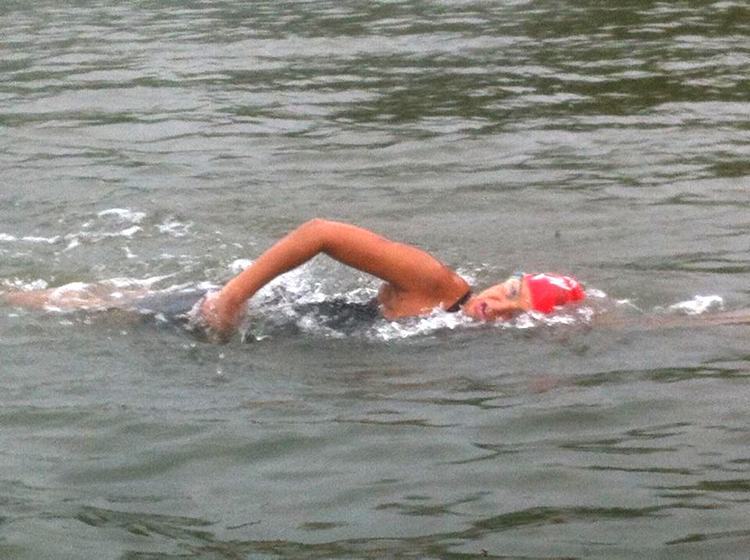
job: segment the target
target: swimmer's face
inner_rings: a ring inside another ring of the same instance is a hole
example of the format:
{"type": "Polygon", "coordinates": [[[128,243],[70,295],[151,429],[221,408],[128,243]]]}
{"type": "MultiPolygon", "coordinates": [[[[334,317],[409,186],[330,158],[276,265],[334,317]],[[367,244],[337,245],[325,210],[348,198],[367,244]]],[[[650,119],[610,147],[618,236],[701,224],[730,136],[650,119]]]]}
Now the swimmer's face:
{"type": "Polygon", "coordinates": [[[514,276],[502,283],[494,285],[471,298],[462,308],[465,314],[475,319],[485,321],[492,321],[500,319],[508,319],[521,312],[531,309],[530,298],[525,279],[514,276]]]}

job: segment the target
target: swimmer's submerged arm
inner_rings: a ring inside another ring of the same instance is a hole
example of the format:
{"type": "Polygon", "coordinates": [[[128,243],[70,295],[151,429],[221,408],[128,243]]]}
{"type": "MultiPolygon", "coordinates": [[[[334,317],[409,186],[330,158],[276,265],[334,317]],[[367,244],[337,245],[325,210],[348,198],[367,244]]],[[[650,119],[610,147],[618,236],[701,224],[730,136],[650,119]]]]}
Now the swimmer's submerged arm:
{"type": "Polygon", "coordinates": [[[94,285],[73,283],[56,288],[11,292],[0,294],[0,301],[12,306],[29,309],[42,309],[54,308],[67,311],[72,311],[82,309],[91,309],[120,307],[130,299],[123,296],[137,297],[144,293],[140,290],[130,290],[124,291],[118,290],[119,297],[115,297],[109,290],[100,285],[94,285]]]}
{"type": "Polygon", "coordinates": [[[22,291],[0,294],[0,300],[12,306],[21,307],[31,309],[42,309],[49,305],[50,289],[43,290],[22,291]]]}
{"type": "Polygon", "coordinates": [[[12,306],[28,309],[43,310],[51,307],[64,310],[73,310],[96,306],[101,304],[101,300],[82,290],[72,288],[67,290],[63,287],[11,292],[0,295],[0,300],[12,306]]]}
{"type": "Polygon", "coordinates": [[[206,311],[206,317],[214,328],[224,331],[236,327],[243,304],[267,283],[282,274],[301,265],[322,252],[347,265],[385,280],[398,291],[430,294],[438,298],[450,299],[456,293],[466,289],[466,284],[453,272],[428,253],[415,247],[386,239],[368,230],[348,224],[318,219],[303,224],[264,252],[252,265],[227,283],[213,302],[214,308],[206,311]]]}

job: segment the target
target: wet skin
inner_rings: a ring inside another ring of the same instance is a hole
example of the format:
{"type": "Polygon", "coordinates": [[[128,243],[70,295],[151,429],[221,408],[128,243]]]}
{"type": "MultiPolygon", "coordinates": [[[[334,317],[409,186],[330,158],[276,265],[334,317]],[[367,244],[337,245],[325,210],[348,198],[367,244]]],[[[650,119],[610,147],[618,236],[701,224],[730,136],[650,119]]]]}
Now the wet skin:
{"type": "Polygon", "coordinates": [[[508,319],[521,312],[527,311],[532,309],[531,299],[528,286],[525,279],[514,276],[503,282],[487,289],[470,298],[462,307],[462,311],[468,316],[474,319],[484,321],[493,321],[503,319],[508,319]]]}

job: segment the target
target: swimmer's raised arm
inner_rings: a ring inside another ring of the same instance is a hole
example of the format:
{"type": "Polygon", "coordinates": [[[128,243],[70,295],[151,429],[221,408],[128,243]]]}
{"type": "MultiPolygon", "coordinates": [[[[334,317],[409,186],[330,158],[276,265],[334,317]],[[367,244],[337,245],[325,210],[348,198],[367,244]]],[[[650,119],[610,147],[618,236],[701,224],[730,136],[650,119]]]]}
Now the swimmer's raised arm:
{"type": "Polygon", "coordinates": [[[314,219],[303,224],[276,243],[259,257],[252,265],[227,283],[219,293],[206,301],[201,309],[203,317],[211,327],[223,335],[231,333],[240,323],[245,302],[270,281],[284,273],[301,265],[321,252],[353,268],[372,274],[388,283],[378,296],[387,316],[394,317],[415,314],[435,307],[444,302],[452,302],[461,297],[468,289],[468,284],[455,273],[425,251],[409,245],[388,240],[368,230],[348,224],[318,219],[314,219]]]}

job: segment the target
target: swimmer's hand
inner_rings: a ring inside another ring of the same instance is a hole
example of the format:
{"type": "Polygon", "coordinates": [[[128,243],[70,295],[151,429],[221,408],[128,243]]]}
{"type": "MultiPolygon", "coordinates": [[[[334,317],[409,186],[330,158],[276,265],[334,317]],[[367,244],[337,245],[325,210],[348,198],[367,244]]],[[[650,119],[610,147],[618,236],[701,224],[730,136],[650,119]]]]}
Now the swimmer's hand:
{"type": "Polygon", "coordinates": [[[204,331],[210,341],[224,344],[229,341],[242,322],[243,317],[244,305],[237,306],[228,301],[228,298],[221,296],[221,292],[214,292],[206,295],[200,303],[197,313],[196,321],[204,331]]]}

